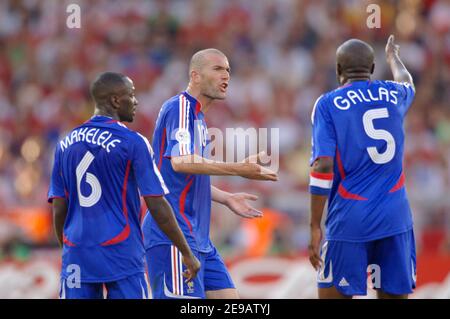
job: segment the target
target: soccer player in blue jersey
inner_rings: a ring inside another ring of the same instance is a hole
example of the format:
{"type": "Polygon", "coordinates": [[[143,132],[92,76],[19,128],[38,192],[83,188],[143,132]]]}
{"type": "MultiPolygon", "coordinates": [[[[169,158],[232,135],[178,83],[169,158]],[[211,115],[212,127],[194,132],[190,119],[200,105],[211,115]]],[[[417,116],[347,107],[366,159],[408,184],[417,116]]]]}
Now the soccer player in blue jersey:
{"type": "Polygon", "coordinates": [[[145,277],[143,240],[139,221],[140,195],[144,197],[146,203],[159,227],[182,253],[187,270],[184,275],[190,280],[195,276],[200,267],[199,261],[193,254],[175,219],[173,212],[164,197],[168,191],[154,161],[152,148],[145,137],[127,128],[121,121],[132,122],[138,102],[135,97],[133,83],[128,77],[117,73],[107,72],[100,75],[91,86],[91,94],[95,102],[95,114],[90,120],[74,129],[57,144],[48,197],[53,209],[55,230],[59,244],[63,247],[60,298],[102,298],[105,287],[108,299],[127,298],[146,298],[148,294],[145,277]]]}
{"type": "Polygon", "coordinates": [[[228,163],[215,161],[206,158],[208,153],[208,139],[205,115],[214,100],[225,100],[227,87],[230,79],[230,68],[226,56],[218,49],[207,49],[198,52],[192,56],[189,70],[190,80],[187,90],[171,98],[163,104],[157,120],[153,138],[153,145],[155,152],[155,159],[170,192],[167,197],[176,215],[178,222],[190,245],[202,265],[197,277],[191,282],[183,282],[181,275],[182,267],[178,251],[161,231],[151,215],[146,215],[143,224],[147,262],[152,293],[155,298],[238,298],[238,294],[223,261],[210,239],[209,233],[210,228],[211,200],[223,204],[236,214],[245,218],[260,217],[261,213],[249,205],[247,200],[256,200],[256,196],[244,193],[229,193],[212,186],[210,182],[210,175],[236,175],[259,180],[277,180],[277,174],[253,162],[257,157],[255,155],[242,163],[228,163]]]}
{"type": "Polygon", "coordinates": [[[412,216],[404,184],[403,163],[404,139],[403,120],[414,98],[415,90],[412,78],[399,57],[399,46],[394,43],[394,38],[391,34],[386,45],[386,57],[395,81],[370,81],[374,68],[374,50],[365,42],[355,39],[347,40],[337,49],[337,71],[338,81],[342,86],[335,90],[324,94],[316,101],[312,114],[312,148],[310,185],[311,199],[311,237],[309,250],[310,262],[318,271],[318,298],[350,298],[355,295],[366,295],[368,273],[379,298],[407,298],[415,287],[416,261],[412,216]],[[326,222],[325,240],[320,249],[322,237],[321,222],[323,210],[328,199],[328,210],[326,222]]]}

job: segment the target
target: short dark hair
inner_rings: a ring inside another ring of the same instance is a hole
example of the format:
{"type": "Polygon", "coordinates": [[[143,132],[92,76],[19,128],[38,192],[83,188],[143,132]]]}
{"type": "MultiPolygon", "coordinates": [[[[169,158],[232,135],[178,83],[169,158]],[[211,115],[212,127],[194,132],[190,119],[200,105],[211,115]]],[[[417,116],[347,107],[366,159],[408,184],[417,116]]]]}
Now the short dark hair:
{"type": "Polygon", "coordinates": [[[104,98],[113,93],[118,86],[124,85],[127,77],[123,74],[114,72],[104,72],[97,76],[97,77],[91,85],[90,88],[90,93],[92,97],[96,102],[104,98]]]}
{"type": "Polygon", "coordinates": [[[337,57],[337,62],[342,66],[342,71],[353,72],[370,72],[371,69],[374,62],[374,52],[372,47],[367,43],[361,40],[357,39],[351,39],[346,41],[338,48],[336,53],[337,57]]]}

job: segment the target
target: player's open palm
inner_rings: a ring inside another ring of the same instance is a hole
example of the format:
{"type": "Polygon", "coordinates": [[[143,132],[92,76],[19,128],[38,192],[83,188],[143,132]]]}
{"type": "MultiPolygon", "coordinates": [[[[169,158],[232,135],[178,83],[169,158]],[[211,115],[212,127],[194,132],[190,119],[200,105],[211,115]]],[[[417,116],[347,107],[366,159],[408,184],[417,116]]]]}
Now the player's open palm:
{"type": "Polygon", "coordinates": [[[386,52],[386,57],[388,61],[393,57],[399,54],[399,45],[395,44],[395,40],[394,35],[390,35],[390,36],[388,39],[385,50],[386,52]]]}
{"type": "Polygon", "coordinates": [[[183,264],[185,265],[187,269],[183,272],[183,276],[186,278],[186,282],[190,281],[194,278],[195,278],[201,266],[200,262],[195,255],[191,254],[190,256],[183,256],[182,259],[183,264]]]}
{"type": "Polygon", "coordinates": [[[248,200],[254,201],[259,198],[255,195],[244,193],[229,194],[231,195],[227,199],[226,203],[227,207],[237,215],[245,218],[249,218],[262,217],[263,213],[260,211],[252,207],[248,202],[248,200]]]}
{"type": "Polygon", "coordinates": [[[320,255],[320,245],[322,238],[322,231],[320,227],[313,227],[312,226],[310,235],[309,254],[309,259],[313,267],[317,270],[319,269],[322,263],[322,261],[320,255]]]}

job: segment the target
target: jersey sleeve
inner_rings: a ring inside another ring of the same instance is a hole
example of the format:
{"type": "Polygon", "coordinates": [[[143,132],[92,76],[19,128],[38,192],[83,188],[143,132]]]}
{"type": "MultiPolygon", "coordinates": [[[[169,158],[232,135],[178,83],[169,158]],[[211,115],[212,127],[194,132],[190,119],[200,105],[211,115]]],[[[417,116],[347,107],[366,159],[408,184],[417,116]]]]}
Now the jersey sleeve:
{"type": "Polygon", "coordinates": [[[61,156],[58,144],[55,151],[53,167],[50,182],[47,199],[50,204],[54,198],[65,198],[65,191],[63,178],[62,173],[61,161],[60,156],[61,156]]]}
{"type": "Polygon", "coordinates": [[[415,91],[412,86],[411,84],[404,82],[403,83],[394,81],[386,81],[388,82],[393,86],[394,86],[396,90],[398,93],[398,105],[400,109],[402,114],[405,115],[409,109],[412,103],[415,96],[415,91]]]}
{"type": "Polygon", "coordinates": [[[322,157],[330,157],[334,158],[337,144],[336,139],[335,129],[330,115],[326,105],[322,96],[315,103],[311,117],[312,123],[312,147],[311,152],[310,165],[313,165],[317,158],[322,157]]]}
{"type": "Polygon", "coordinates": [[[169,192],[159,171],[154,161],[153,151],[147,138],[138,133],[137,132],[132,153],[132,166],[137,182],[140,191],[142,196],[160,196],[168,194],[169,192]]]}
{"type": "Polygon", "coordinates": [[[173,105],[168,111],[165,117],[165,124],[167,140],[167,146],[164,155],[166,157],[173,157],[186,155],[190,155],[194,153],[194,119],[191,110],[190,102],[181,94],[177,105],[173,105]]]}

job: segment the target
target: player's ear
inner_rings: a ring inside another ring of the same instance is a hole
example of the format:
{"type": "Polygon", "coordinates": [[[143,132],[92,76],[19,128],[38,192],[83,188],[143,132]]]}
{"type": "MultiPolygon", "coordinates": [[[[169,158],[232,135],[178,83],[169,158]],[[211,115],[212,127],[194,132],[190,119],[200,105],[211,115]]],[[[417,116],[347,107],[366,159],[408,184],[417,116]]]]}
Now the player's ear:
{"type": "Polygon", "coordinates": [[[375,63],[373,63],[371,69],[370,74],[373,74],[375,66],[375,63]]]}
{"type": "Polygon", "coordinates": [[[337,83],[341,84],[341,77],[342,71],[341,67],[337,62],[336,67],[336,77],[337,83]]]}
{"type": "Polygon", "coordinates": [[[119,109],[120,107],[119,96],[117,95],[112,95],[111,94],[110,99],[111,104],[115,110],[119,109]]]}
{"type": "Polygon", "coordinates": [[[199,72],[195,71],[197,70],[192,70],[190,76],[191,74],[191,81],[193,81],[193,83],[198,83],[200,80],[200,76],[199,72]]]}
{"type": "Polygon", "coordinates": [[[339,78],[342,74],[342,68],[340,64],[338,62],[336,65],[336,73],[339,78]]]}

